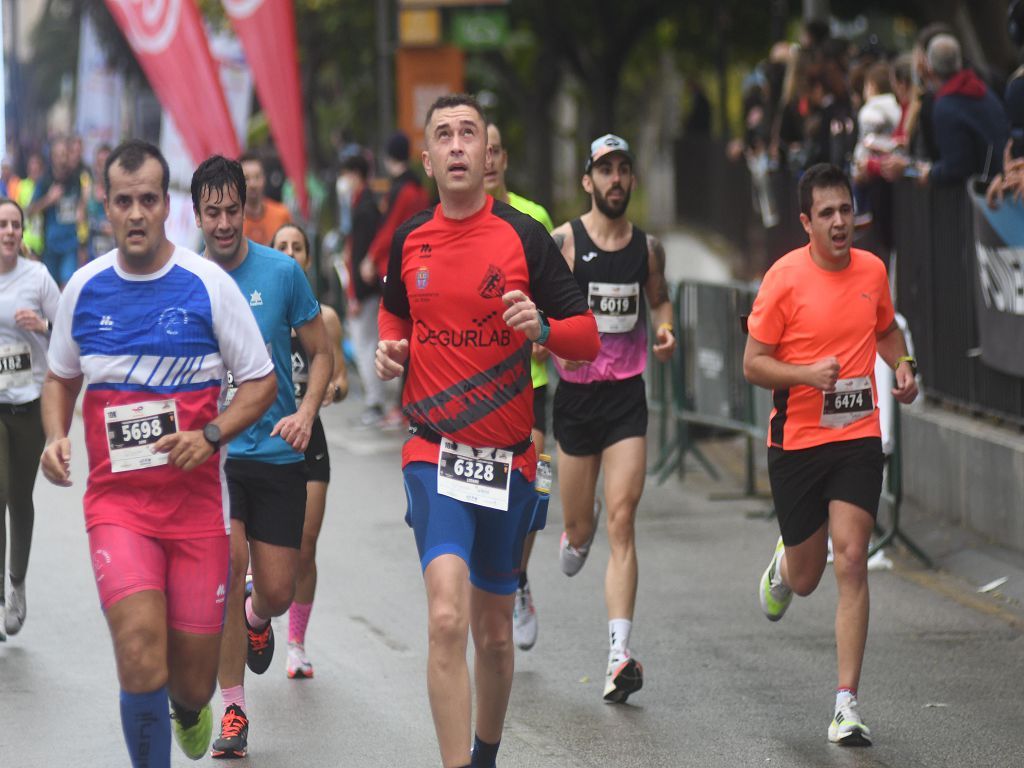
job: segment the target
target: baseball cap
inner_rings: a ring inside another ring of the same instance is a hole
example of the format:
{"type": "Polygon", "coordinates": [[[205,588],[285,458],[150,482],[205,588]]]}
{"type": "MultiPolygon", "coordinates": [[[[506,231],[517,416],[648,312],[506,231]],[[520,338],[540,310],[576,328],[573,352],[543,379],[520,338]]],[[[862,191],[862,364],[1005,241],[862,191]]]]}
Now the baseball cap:
{"type": "Polygon", "coordinates": [[[624,154],[632,164],[633,158],[628,143],[620,137],[609,133],[602,136],[594,140],[590,146],[590,153],[585,164],[585,172],[589,172],[596,161],[603,157],[616,152],[624,154]]]}

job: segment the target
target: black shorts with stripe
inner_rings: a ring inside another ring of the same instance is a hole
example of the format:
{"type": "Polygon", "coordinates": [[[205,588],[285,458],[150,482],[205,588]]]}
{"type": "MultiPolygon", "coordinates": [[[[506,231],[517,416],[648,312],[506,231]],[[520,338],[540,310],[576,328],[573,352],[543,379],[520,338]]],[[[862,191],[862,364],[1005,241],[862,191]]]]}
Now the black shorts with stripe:
{"type": "Polygon", "coordinates": [[[325,431],[319,416],[314,421],[310,439],[305,454],[305,462],[308,473],[308,482],[330,483],[331,470],[328,447],[325,431]]]}
{"type": "Polygon", "coordinates": [[[834,442],[799,450],[785,450],[774,447],[768,447],[768,470],[774,503],[784,544],[789,547],[802,543],[828,521],[828,505],[831,500],[843,501],[861,508],[876,518],[881,490],[884,459],[880,438],[870,437],[834,442]]]}

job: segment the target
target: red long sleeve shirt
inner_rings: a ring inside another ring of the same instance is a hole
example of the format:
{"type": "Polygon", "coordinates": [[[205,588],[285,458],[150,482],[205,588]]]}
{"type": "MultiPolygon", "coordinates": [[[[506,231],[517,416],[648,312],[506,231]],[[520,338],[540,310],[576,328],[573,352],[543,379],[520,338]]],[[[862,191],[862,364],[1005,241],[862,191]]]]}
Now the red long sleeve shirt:
{"type": "MultiPolygon", "coordinates": [[[[531,297],[547,318],[551,330],[546,346],[560,358],[593,361],[601,346],[593,314],[558,249],[545,229],[530,217],[488,196],[482,209],[465,220],[446,219],[440,205],[418,214],[399,228],[393,241],[379,322],[380,339],[411,341],[402,408],[411,421],[424,424],[438,433],[474,447],[507,447],[528,439],[533,423],[533,390],[530,373],[531,343],[523,333],[513,330],[503,320],[505,293],[519,289],[531,297]]],[[[413,461],[437,462],[438,446],[415,436],[403,448],[403,465],[413,461]]],[[[512,463],[532,481],[537,457],[532,447],[512,463]]]]}

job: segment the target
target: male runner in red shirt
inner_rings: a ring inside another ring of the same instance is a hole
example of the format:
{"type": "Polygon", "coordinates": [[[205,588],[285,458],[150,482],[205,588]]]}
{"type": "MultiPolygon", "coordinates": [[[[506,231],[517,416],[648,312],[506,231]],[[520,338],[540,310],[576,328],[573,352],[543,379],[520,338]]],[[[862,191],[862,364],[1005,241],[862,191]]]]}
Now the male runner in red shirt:
{"type": "Polygon", "coordinates": [[[399,228],[393,241],[379,322],[380,337],[375,368],[382,379],[396,378],[409,368],[402,405],[414,436],[403,446],[403,471],[408,501],[407,522],[413,527],[424,573],[429,613],[428,691],[444,766],[470,766],[470,687],[466,655],[467,631],[472,625],[476,656],[477,717],[472,766],[494,767],[513,674],[512,607],[519,574],[523,541],[537,512],[538,496],[533,487],[537,458],[530,436],[533,418],[530,360],[533,341],[548,346],[555,354],[572,359],[594,359],[600,347],[595,320],[551,238],[539,223],[484,193],[484,176],[488,146],[481,108],[471,96],[447,96],[437,100],[427,113],[424,168],[437,182],[441,204],[415,216],[399,228]]]}

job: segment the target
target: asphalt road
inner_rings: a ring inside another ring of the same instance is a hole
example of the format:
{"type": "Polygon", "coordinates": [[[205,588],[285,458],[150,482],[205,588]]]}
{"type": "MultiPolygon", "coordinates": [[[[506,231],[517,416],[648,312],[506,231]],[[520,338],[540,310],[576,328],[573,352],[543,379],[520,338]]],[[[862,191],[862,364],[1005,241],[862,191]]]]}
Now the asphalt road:
{"type": "MultiPolygon", "coordinates": [[[[641,580],[632,646],[647,672],[645,687],[624,706],[607,706],[600,700],[608,635],[601,590],[608,547],[602,531],[584,571],[570,581],[556,565],[561,513],[555,498],[546,531],[539,536],[530,572],[541,624],[537,647],[520,655],[499,765],[503,768],[692,767],[1024,767],[1019,708],[1024,684],[1024,622],[1001,607],[898,559],[896,571],[872,573],[872,620],[860,707],[875,736],[875,747],[845,750],[826,743],[834,686],[834,582],[828,572],[817,594],[795,602],[783,622],[770,625],[759,612],[755,587],[778,536],[774,522],[749,516],[759,501],[709,501],[709,492],[738,488],[738,483],[715,484],[696,471],[683,483],[649,484],[637,522],[641,580]]],[[[323,767],[346,766],[439,766],[425,686],[425,603],[413,537],[406,525],[398,453],[401,434],[358,431],[348,426],[358,410],[353,402],[324,411],[334,475],[319,551],[319,587],[306,645],[317,675],[312,681],[289,681],[284,674],[285,621],[277,619],[279,656],[265,676],[249,676],[250,756],[238,765],[323,767]]],[[[58,489],[40,479],[36,490],[37,526],[28,582],[29,615],[23,633],[0,645],[0,768],[67,766],[100,767],[127,765],[120,728],[117,685],[109,640],[92,579],[80,507],[86,468],[79,424],[73,462],[74,488],[58,489]]],[[[175,749],[174,766],[192,765],[175,749]]]]}

